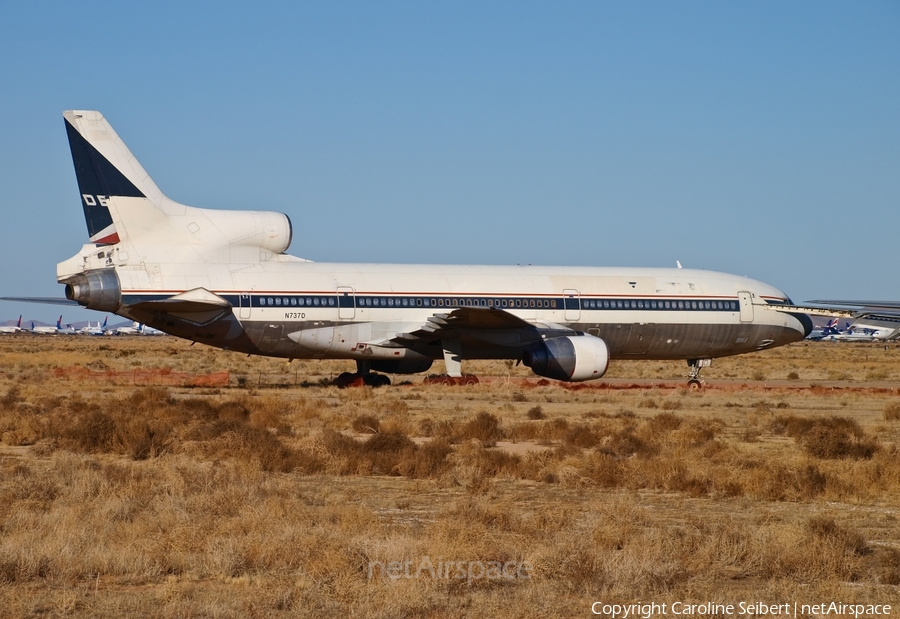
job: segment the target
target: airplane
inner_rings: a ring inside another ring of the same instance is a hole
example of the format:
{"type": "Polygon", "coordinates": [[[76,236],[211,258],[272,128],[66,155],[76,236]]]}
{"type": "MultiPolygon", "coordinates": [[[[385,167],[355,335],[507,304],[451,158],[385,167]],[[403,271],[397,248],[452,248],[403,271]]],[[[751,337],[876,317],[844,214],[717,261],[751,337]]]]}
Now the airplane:
{"type": "Polygon", "coordinates": [[[79,330],[79,334],[90,335],[105,335],[107,325],[108,317],[105,318],[102,324],[98,321],[96,328],[91,325],[89,321],[87,326],[79,330]]]}
{"type": "MultiPolygon", "coordinates": [[[[879,308],[867,307],[859,310],[854,314],[855,320],[851,323],[845,321],[843,330],[837,327],[837,319],[834,319],[834,327],[830,332],[824,333],[821,339],[825,341],[838,342],[854,341],[859,342],[892,341],[900,337],[900,312],[892,309],[883,307],[879,308]]],[[[829,303],[826,301],[811,301],[811,303],[829,303]]],[[[839,303],[831,301],[832,306],[839,303]]]]}
{"type": "Polygon", "coordinates": [[[55,335],[59,333],[62,328],[61,323],[62,317],[61,315],[57,321],[56,326],[53,327],[49,326],[43,326],[35,327],[33,320],[31,326],[30,332],[34,334],[51,335],[55,335]]]}
{"type": "Polygon", "coordinates": [[[18,319],[17,324],[13,326],[0,326],[0,334],[12,334],[19,333],[23,330],[21,328],[22,316],[20,315],[18,319]]]}
{"type": "Polygon", "coordinates": [[[136,320],[132,326],[127,326],[119,327],[111,332],[115,335],[140,335],[141,331],[141,325],[136,320]]]}
{"type": "Polygon", "coordinates": [[[154,336],[167,335],[162,331],[142,324],[140,327],[140,334],[144,336],[154,336]]]}
{"type": "Polygon", "coordinates": [[[41,302],[75,303],[89,309],[114,313],[182,338],[241,353],[295,359],[354,359],[357,372],[343,376],[372,386],[391,384],[386,374],[426,373],[435,360],[444,360],[448,384],[478,382],[461,371],[467,359],[506,359],[522,362],[539,376],[569,382],[602,378],[612,359],[687,360],[690,387],[701,387],[700,372],[715,358],[764,350],[799,341],[813,330],[808,315],[784,309],[793,305],[787,294],[770,285],[745,277],[698,269],[652,268],[319,263],[287,254],[293,231],[289,216],[276,212],[202,209],[178,203],[165,196],[100,112],[67,110],[63,115],[90,240],[74,257],[57,264],[57,281],[65,286],[66,300],[20,299],[41,302]]]}
{"type": "Polygon", "coordinates": [[[815,329],[808,339],[826,341],[892,341],[900,339],[900,302],[861,300],[857,301],[845,300],[812,300],[805,306],[796,306],[790,309],[813,314],[835,316],[818,334],[815,329]],[[838,317],[853,318],[854,323],[846,322],[843,331],[838,324],[838,317]]]}

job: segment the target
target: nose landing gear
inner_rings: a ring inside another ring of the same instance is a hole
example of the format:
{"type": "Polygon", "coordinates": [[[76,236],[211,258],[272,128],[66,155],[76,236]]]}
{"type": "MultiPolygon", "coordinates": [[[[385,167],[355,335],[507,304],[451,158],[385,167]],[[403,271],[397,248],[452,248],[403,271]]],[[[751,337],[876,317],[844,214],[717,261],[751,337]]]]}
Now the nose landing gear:
{"type": "Polygon", "coordinates": [[[690,368],[689,375],[689,379],[687,383],[688,388],[692,390],[700,390],[705,382],[700,379],[700,372],[703,367],[709,367],[711,364],[711,359],[689,359],[687,362],[690,368]]]}

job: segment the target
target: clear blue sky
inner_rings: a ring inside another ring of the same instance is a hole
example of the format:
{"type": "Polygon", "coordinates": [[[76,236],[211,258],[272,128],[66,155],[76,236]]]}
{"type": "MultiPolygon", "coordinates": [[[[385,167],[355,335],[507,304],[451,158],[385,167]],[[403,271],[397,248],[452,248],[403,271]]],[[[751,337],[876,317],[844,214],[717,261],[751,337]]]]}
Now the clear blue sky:
{"type": "MultiPolygon", "coordinates": [[[[347,261],[655,266],[683,265],[747,275],[778,286],[798,301],[817,297],[900,298],[900,2],[602,2],[538,3],[520,2],[273,2],[233,3],[18,2],[4,6],[0,29],[1,144],[0,295],[62,295],[54,265],[76,253],[87,238],[61,114],[66,108],[101,110],[164,192],[175,200],[199,207],[272,209],[289,213],[296,231],[290,253],[319,261],[347,261]]],[[[3,303],[0,320],[23,315],[49,321],[61,312],[53,307],[3,303]]],[[[67,322],[99,315],[65,309],[67,322]]]]}

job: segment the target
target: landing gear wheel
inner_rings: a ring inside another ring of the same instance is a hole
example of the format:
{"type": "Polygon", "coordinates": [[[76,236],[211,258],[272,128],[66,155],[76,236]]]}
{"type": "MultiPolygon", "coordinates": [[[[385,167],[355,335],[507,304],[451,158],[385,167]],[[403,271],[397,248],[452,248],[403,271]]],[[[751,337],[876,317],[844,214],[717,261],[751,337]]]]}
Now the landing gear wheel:
{"type": "Polygon", "coordinates": [[[340,388],[369,386],[374,388],[375,387],[389,386],[391,382],[388,376],[371,373],[354,373],[344,372],[332,381],[333,385],[340,388]]]}
{"type": "Polygon", "coordinates": [[[331,382],[333,385],[339,388],[354,387],[360,387],[364,385],[364,380],[362,375],[355,373],[343,372],[331,382]]]}
{"type": "Polygon", "coordinates": [[[424,385],[462,386],[473,385],[480,383],[478,377],[474,375],[465,375],[458,377],[454,377],[446,375],[431,375],[424,379],[424,385]]]}
{"type": "Polygon", "coordinates": [[[694,391],[701,390],[703,383],[700,377],[700,372],[703,367],[709,367],[711,364],[711,359],[691,359],[687,361],[690,368],[689,375],[689,379],[687,385],[690,390],[694,391]]]}
{"type": "Polygon", "coordinates": [[[379,374],[370,373],[361,375],[365,385],[375,388],[377,387],[388,386],[391,384],[389,377],[379,374]]]}

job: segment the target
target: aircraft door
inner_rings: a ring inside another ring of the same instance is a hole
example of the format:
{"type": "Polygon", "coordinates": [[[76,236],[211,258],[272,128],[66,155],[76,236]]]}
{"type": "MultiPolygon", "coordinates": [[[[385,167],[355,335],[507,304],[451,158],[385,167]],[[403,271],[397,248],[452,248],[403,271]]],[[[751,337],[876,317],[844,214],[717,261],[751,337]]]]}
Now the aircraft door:
{"type": "Polygon", "coordinates": [[[754,318],[754,312],[751,293],[747,291],[738,291],[740,314],[740,322],[752,322],[754,318]]]}
{"type": "Polygon", "coordinates": [[[338,317],[342,320],[352,320],[355,316],[355,292],[352,287],[340,286],[337,289],[338,303],[338,317]]]}
{"type": "Polygon", "coordinates": [[[576,321],[580,319],[580,294],[578,290],[570,289],[566,289],[563,291],[565,308],[564,319],[567,321],[576,321]]]}
{"type": "Polygon", "coordinates": [[[239,319],[249,319],[251,314],[251,298],[249,293],[241,293],[240,296],[239,319]]]}

